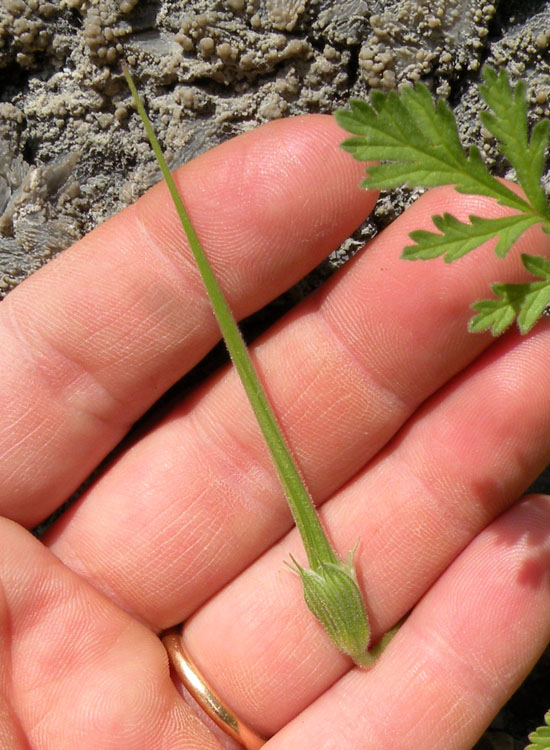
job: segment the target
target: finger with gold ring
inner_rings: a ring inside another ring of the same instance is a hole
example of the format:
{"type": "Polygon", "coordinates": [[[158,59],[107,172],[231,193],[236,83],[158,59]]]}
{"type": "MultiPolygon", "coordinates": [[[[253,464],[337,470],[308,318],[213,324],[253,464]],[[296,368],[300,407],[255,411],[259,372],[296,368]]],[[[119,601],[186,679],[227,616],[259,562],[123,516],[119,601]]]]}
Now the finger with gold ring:
{"type": "Polygon", "coordinates": [[[209,685],[192,659],[184,645],[182,635],[183,625],[166,632],[161,639],[168,654],[171,666],[175,674],[195,701],[223,732],[240,744],[246,750],[259,750],[267,741],[236,716],[229,706],[227,706],[209,685]]]}

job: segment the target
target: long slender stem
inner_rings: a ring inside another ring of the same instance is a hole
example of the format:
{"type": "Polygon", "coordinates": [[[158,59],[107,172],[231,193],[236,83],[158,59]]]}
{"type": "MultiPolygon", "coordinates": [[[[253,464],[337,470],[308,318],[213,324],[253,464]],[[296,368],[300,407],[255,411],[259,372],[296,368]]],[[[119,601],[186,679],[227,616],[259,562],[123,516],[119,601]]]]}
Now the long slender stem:
{"type": "Polygon", "coordinates": [[[337,563],[338,559],[321,525],[312,500],[298,469],[262,386],[239,329],[210,265],[163,155],[146,112],[130,74],[124,64],[123,71],[146,129],[147,134],[174,203],[205,286],[215,315],[231,358],[237,370],[264,437],[284,490],[293,517],[302,539],[311,567],[315,570],[323,563],[337,563]]]}

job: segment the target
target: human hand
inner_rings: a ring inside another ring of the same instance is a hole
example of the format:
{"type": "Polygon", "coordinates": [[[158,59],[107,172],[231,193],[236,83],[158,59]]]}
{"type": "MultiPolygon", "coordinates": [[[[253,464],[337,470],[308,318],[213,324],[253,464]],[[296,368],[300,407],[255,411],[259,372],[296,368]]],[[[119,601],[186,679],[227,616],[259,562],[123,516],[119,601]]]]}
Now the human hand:
{"type": "MultiPolygon", "coordinates": [[[[162,184],[22,284],[0,306],[2,362],[0,465],[0,557],[3,703],[0,713],[0,746],[12,748],[215,749],[220,743],[193,715],[172,684],[159,632],[186,619],[185,643],[206,677],[238,715],[270,739],[268,750],[470,747],[498,708],[524,677],[548,641],[548,500],[537,496],[508,509],[547,463],[550,414],[550,377],[546,363],[549,334],[544,323],[525,339],[513,332],[497,340],[467,333],[468,306],[493,281],[521,278],[517,255],[499,262],[490,249],[465,257],[457,265],[406,263],[398,259],[410,229],[429,228],[431,214],[451,208],[457,216],[501,210],[485,201],[445,189],[429,192],[318,292],[289,314],[252,348],[262,377],[331,536],[342,554],[360,540],[357,562],[376,638],[411,609],[412,613],[372,671],[352,670],[305,607],[298,579],[282,564],[292,554],[302,562],[301,548],[265,448],[234,372],[226,367],[132,442],[40,543],[26,531],[60,505],[125,434],[135,420],[210,349],[219,335],[172,206],[162,184]]],[[[313,116],[273,123],[221,146],[181,169],[177,177],[197,229],[238,318],[250,314],[313,268],[357,226],[376,198],[356,188],[362,168],[336,147],[343,135],[330,118],[313,116]]],[[[540,252],[545,239],[535,230],[520,240],[522,251],[540,252]]]]}

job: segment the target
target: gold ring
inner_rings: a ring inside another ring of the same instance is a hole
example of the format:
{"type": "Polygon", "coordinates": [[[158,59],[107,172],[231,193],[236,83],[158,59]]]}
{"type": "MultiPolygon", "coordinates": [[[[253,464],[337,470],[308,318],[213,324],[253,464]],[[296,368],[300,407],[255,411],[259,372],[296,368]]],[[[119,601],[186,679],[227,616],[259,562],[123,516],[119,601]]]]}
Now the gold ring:
{"type": "Polygon", "coordinates": [[[232,710],[226,705],[222,701],[208,684],[183,645],[182,626],[165,632],[161,639],[169,657],[172,668],[185,687],[196,702],[217,725],[223,731],[247,750],[259,750],[267,741],[259,735],[236,716],[232,710]]]}

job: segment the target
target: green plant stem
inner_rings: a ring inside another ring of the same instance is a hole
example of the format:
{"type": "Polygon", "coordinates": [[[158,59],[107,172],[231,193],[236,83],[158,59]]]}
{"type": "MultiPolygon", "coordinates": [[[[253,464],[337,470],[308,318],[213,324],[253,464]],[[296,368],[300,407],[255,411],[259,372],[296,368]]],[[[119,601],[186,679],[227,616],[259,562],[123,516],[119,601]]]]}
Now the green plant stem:
{"type": "Polygon", "coordinates": [[[146,129],[148,137],[169,190],[212,305],[213,310],[231,358],[237,370],[264,437],[281,482],[293,517],[303,541],[309,563],[314,570],[323,562],[337,563],[338,559],[321,525],[312,500],[304,483],[261,384],[239,329],[210,265],[163,155],[146,112],[127,67],[123,65],[123,71],[146,129]]]}

